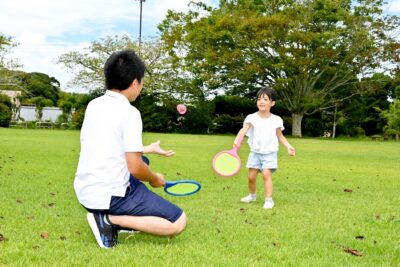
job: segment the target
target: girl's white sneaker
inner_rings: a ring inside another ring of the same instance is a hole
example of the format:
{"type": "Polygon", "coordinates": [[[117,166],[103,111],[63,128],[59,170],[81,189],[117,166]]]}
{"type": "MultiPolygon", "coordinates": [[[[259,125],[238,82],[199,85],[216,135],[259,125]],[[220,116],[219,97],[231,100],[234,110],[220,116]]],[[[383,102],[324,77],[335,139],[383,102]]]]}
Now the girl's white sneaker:
{"type": "Polygon", "coordinates": [[[241,197],[241,202],[248,203],[256,201],[256,196],[250,194],[246,196],[242,198],[241,197]]]}
{"type": "Polygon", "coordinates": [[[274,207],[274,203],[272,199],[270,200],[266,200],[263,207],[265,209],[272,209],[274,207]]]}

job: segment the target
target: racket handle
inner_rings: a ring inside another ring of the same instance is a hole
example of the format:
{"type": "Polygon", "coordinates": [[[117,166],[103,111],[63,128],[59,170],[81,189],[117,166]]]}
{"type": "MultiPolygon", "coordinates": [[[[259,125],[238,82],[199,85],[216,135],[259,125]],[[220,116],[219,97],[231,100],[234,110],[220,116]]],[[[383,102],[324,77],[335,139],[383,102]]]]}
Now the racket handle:
{"type": "Polygon", "coordinates": [[[237,149],[240,148],[241,144],[243,140],[243,136],[238,139],[238,144],[236,143],[234,143],[234,145],[237,149]]]}

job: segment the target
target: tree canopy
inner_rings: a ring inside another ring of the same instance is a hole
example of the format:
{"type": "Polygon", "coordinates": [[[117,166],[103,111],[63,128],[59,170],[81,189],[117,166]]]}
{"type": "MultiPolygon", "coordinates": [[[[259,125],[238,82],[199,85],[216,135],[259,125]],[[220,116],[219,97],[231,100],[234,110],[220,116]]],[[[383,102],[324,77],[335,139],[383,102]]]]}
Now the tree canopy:
{"type": "Polygon", "coordinates": [[[397,17],[382,15],[382,0],[360,0],[356,2],[348,0],[308,0],[304,1],[284,0],[273,1],[223,0],[218,8],[211,8],[202,3],[193,4],[192,8],[188,13],[170,12],[159,27],[162,39],[167,46],[176,66],[191,74],[192,82],[204,90],[206,95],[222,93],[252,97],[261,86],[269,85],[279,91],[280,99],[291,113],[293,135],[301,137],[301,122],[304,115],[335,106],[341,100],[350,97],[359,92],[347,90],[337,94],[344,86],[355,81],[358,76],[369,74],[385,60],[392,60],[399,51],[398,41],[386,34],[400,25],[397,17]]]}
{"type": "Polygon", "coordinates": [[[19,86],[18,79],[16,79],[14,70],[20,68],[21,66],[17,59],[11,59],[6,57],[12,48],[18,45],[17,43],[14,43],[12,37],[7,37],[0,33],[0,88],[9,87],[15,87],[19,86]]]}
{"type": "MultiPolygon", "coordinates": [[[[116,51],[126,49],[132,49],[139,53],[147,68],[146,72],[144,87],[145,91],[158,95],[158,98],[168,98],[173,96],[191,99],[197,92],[191,84],[185,82],[185,75],[176,68],[172,68],[172,64],[171,59],[162,44],[158,39],[152,38],[143,40],[140,47],[137,42],[131,39],[126,35],[118,35],[114,36],[108,36],[98,41],[92,42],[90,46],[85,48],[83,52],[74,51],[61,55],[58,59],[58,63],[63,65],[70,71],[74,73],[74,79],[69,84],[90,91],[95,90],[104,91],[104,76],[103,69],[104,63],[111,54],[116,51]]],[[[201,93],[201,90],[196,90],[201,93]]]]}

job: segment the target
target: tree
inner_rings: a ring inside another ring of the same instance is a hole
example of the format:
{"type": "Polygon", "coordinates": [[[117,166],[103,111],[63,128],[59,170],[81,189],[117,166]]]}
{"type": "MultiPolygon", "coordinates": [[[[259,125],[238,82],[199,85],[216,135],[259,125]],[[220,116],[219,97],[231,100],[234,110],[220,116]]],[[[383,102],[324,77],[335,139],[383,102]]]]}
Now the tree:
{"type": "Polygon", "coordinates": [[[387,119],[387,124],[385,127],[385,133],[388,135],[395,135],[397,141],[399,140],[400,136],[400,100],[396,98],[390,106],[388,111],[381,111],[382,116],[386,119],[387,119]]]}
{"type": "Polygon", "coordinates": [[[62,55],[58,58],[57,63],[65,66],[67,70],[75,76],[68,84],[68,86],[75,86],[89,90],[104,90],[104,81],[103,66],[105,61],[113,52],[130,46],[131,44],[128,37],[125,36],[120,39],[117,38],[107,37],[98,41],[93,41],[90,46],[83,49],[84,52],[72,51],[62,55]]]}
{"type": "Polygon", "coordinates": [[[4,104],[2,103],[0,103],[0,127],[8,127],[10,123],[12,116],[11,109],[4,104]]]}
{"type": "MultiPolygon", "coordinates": [[[[74,51],[64,54],[58,58],[58,63],[63,65],[74,74],[74,78],[69,84],[92,91],[97,90],[104,93],[104,81],[103,66],[108,57],[114,52],[125,49],[132,49],[139,52],[138,43],[131,39],[126,35],[117,35],[115,36],[108,36],[97,41],[92,42],[90,46],[85,48],[83,52],[74,51]]],[[[140,56],[145,63],[147,68],[147,72],[145,78],[144,88],[149,93],[155,93],[160,95],[169,97],[173,95],[183,98],[189,98],[193,93],[190,88],[185,82],[185,76],[175,69],[171,68],[171,63],[167,53],[157,38],[150,38],[141,42],[140,56]]]]}
{"type": "Polygon", "coordinates": [[[281,0],[275,1],[223,0],[218,8],[212,8],[198,2],[187,14],[170,11],[160,27],[161,35],[175,61],[177,66],[185,66],[185,71],[192,73],[193,81],[206,91],[208,95],[218,94],[221,90],[228,94],[254,96],[260,86],[269,85],[277,89],[281,100],[292,115],[292,135],[301,137],[301,123],[304,115],[335,107],[338,103],[358,93],[351,87],[340,99],[336,93],[342,87],[353,83],[358,75],[365,75],[378,66],[383,59],[391,60],[393,54],[399,51],[396,40],[385,34],[399,25],[398,17],[382,15],[382,0],[359,0],[355,3],[349,0],[311,0],[301,1],[281,0]]]}
{"type": "Polygon", "coordinates": [[[208,133],[212,131],[212,120],[214,107],[212,102],[208,101],[200,101],[191,106],[189,106],[185,116],[181,117],[180,126],[178,132],[184,133],[199,134],[203,134],[208,133]]]}
{"type": "Polygon", "coordinates": [[[160,99],[158,99],[156,95],[152,94],[148,94],[146,91],[141,94],[141,96],[132,104],[140,110],[143,122],[143,131],[160,132],[168,132],[168,124],[170,120],[167,109],[161,107],[158,103],[160,103],[160,99]]]}
{"type": "Polygon", "coordinates": [[[390,98],[393,99],[400,99],[400,66],[398,66],[398,67],[392,70],[393,82],[391,89],[390,98]]]}
{"type": "MultiPolygon", "coordinates": [[[[324,110],[323,114],[326,117],[330,116],[332,128],[331,127],[332,138],[336,137],[336,126],[340,128],[338,132],[340,134],[345,134],[350,136],[359,135],[368,135],[379,134],[383,132],[384,123],[377,108],[385,110],[389,108],[389,103],[388,99],[391,94],[393,85],[392,78],[386,75],[378,73],[376,73],[370,77],[363,78],[359,81],[356,81],[352,84],[342,87],[331,96],[339,99],[336,106],[329,110],[324,110]],[[359,94],[355,95],[350,98],[344,99],[341,94],[351,90],[347,87],[356,87],[359,94]]],[[[326,128],[325,130],[330,130],[326,128]]]]}
{"type": "Polygon", "coordinates": [[[16,79],[14,70],[22,66],[16,59],[8,59],[6,56],[12,48],[16,47],[18,44],[14,43],[11,37],[6,37],[0,33],[0,88],[7,88],[15,86],[19,86],[18,79],[16,79]]]}
{"type": "Polygon", "coordinates": [[[237,134],[237,133],[243,125],[244,120],[246,115],[255,112],[257,109],[255,101],[252,100],[245,97],[233,96],[221,95],[215,97],[212,101],[216,107],[214,112],[215,116],[213,120],[214,124],[214,131],[218,133],[232,133],[237,134]]]}
{"type": "Polygon", "coordinates": [[[19,60],[13,59],[9,59],[5,56],[10,52],[10,50],[18,45],[17,43],[14,43],[12,38],[11,37],[7,37],[0,33],[0,68],[11,69],[15,69],[21,66],[18,61],[19,60]]]}
{"type": "Polygon", "coordinates": [[[10,122],[12,118],[12,103],[9,97],[5,95],[0,94],[0,127],[9,127],[10,122]]]}
{"type": "Polygon", "coordinates": [[[35,104],[36,110],[36,119],[37,121],[41,121],[43,114],[43,108],[46,106],[50,106],[52,105],[52,101],[41,96],[37,97],[35,97],[30,99],[30,102],[33,104],[35,104]]]}
{"type": "Polygon", "coordinates": [[[35,72],[29,73],[22,72],[18,72],[16,77],[19,81],[20,85],[23,89],[23,97],[28,100],[34,97],[42,97],[51,101],[52,102],[49,106],[55,105],[58,101],[60,92],[61,90],[59,81],[54,78],[47,75],[47,74],[35,72]]]}
{"type": "Polygon", "coordinates": [[[72,115],[72,109],[74,104],[71,102],[67,100],[60,100],[58,106],[62,111],[62,114],[59,116],[57,120],[61,123],[65,123],[69,122],[72,115]]]}

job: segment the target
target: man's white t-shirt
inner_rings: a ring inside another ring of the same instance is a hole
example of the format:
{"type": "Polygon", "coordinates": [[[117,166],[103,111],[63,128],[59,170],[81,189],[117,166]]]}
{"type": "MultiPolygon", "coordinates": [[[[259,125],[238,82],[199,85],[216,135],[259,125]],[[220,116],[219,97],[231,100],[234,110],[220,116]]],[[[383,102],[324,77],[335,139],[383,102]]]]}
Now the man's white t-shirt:
{"type": "Polygon", "coordinates": [[[276,133],[276,128],[281,128],[282,132],[284,130],[283,121],[279,116],[272,114],[267,118],[263,118],[259,116],[257,112],[252,114],[251,114],[246,117],[243,124],[251,124],[252,126],[247,133],[248,138],[249,136],[248,142],[251,151],[256,153],[267,154],[273,152],[277,152],[279,148],[279,144],[278,139],[276,133]]]}
{"type": "Polygon", "coordinates": [[[125,152],[143,152],[142,135],[142,122],[140,112],[130,104],[127,98],[121,94],[108,90],[104,95],[91,101],[87,107],[80,137],[81,145],[80,156],[74,183],[74,188],[78,199],[81,204],[87,208],[94,209],[109,209],[110,202],[112,196],[124,196],[129,182],[130,173],[127,167],[125,152]]]}

